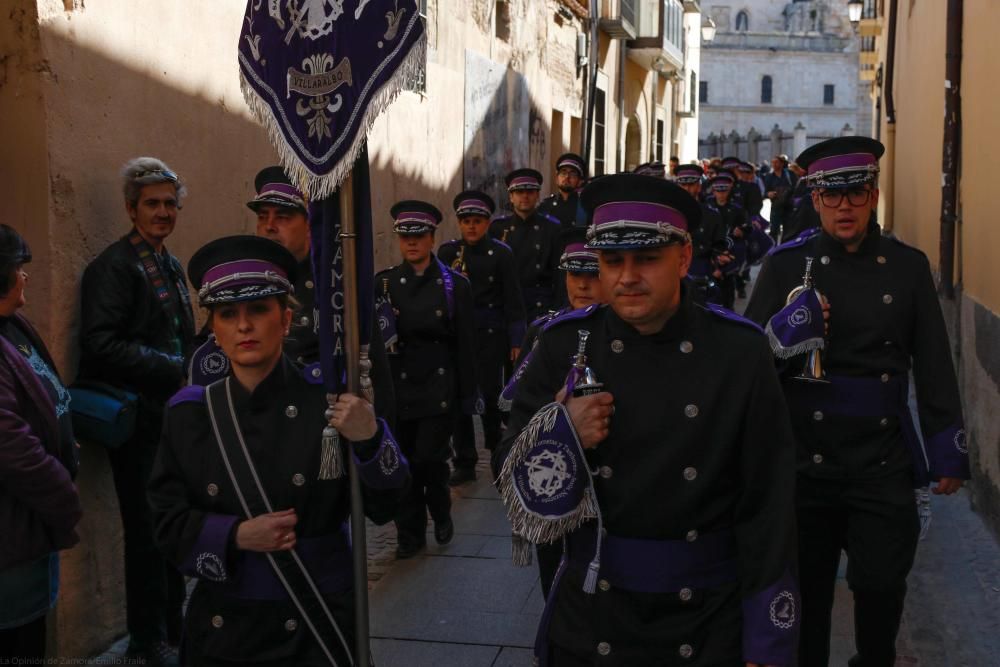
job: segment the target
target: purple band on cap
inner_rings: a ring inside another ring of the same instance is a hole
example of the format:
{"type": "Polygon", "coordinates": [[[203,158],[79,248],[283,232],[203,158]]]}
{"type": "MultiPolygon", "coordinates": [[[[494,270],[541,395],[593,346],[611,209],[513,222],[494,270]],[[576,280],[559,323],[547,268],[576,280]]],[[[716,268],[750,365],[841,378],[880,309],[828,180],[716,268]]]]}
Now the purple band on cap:
{"type": "Polygon", "coordinates": [[[206,271],[202,280],[203,285],[213,282],[221,278],[239,273],[273,273],[287,280],[287,274],[282,268],[275,264],[266,261],[247,259],[219,264],[206,271]]]}
{"type": "Polygon", "coordinates": [[[610,223],[623,223],[625,227],[631,222],[650,224],[664,224],[672,226],[686,232],[688,228],[687,221],[683,214],[671,207],[665,205],[646,202],[624,201],[626,202],[610,202],[602,205],[595,209],[593,216],[593,226],[599,226],[610,223]]]}
{"type": "Polygon", "coordinates": [[[725,181],[729,183],[734,183],[735,181],[734,177],[730,174],[726,173],[720,173],[713,177],[712,182],[714,183],[718,181],[725,181]]]}
{"type": "Polygon", "coordinates": [[[564,167],[570,167],[575,169],[582,174],[583,172],[583,165],[578,160],[567,158],[557,163],[556,167],[557,171],[564,167]]]}
{"type": "Polygon", "coordinates": [[[856,169],[860,170],[877,165],[878,161],[874,155],[869,153],[853,153],[851,154],[836,155],[819,159],[810,164],[807,171],[807,175],[812,175],[818,172],[823,172],[831,170],[842,170],[856,169]]]}
{"type": "Polygon", "coordinates": [[[467,199],[460,202],[456,210],[457,215],[477,213],[481,214],[485,217],[489,217],[491,213],[490,207],[484,201],[476,199],[467,199]]]}
{"type": "Polygon", "coordinates": [[[298,189],[291,185],[284,183],[266,183],[261,189],[257,196],[260,197],[270,194],[276,194],[302,201],[304,200],[303,195],[298,189]]]}
{"type": "Polygon", "coordinates": [[[737,160],[730,160],[722,162],[721,166],[724,168],[730,168],[737,167],[741,166],[741,162],[737,160]]]}
{"type": "Polygon", "coordinates": [[[527,176],[520,176],[512,179],[508,189],[540,189],[540,184],[537,179],[527,176]]]}
{"type": "Polygon", "coordinates": [[[395,221],[396,225],[409,224],[417,224],[428,225],[435,228],[437,224],[436,218],[432,215],[428,213],[420,211],[400,211],[395,221]]]}

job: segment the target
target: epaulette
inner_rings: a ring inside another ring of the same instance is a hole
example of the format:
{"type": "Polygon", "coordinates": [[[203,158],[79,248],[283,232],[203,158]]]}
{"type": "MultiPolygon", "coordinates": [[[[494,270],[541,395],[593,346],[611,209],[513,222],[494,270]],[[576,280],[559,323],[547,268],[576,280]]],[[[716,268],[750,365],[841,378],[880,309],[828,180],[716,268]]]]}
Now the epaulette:
{"type": "Polygon", "coordinates": [[[509,215],[505,214],[498,214],[491,219],[490,222],[491,225],[496,222],[500,221],[505,220],[510,217],[509,215]]]}
{"type": "Polygon", "coordinates": [[[387,273],[396,269],[400,265],[392,265],[377,272],[375,276],[380,275],[384,273],[387,273]]]}
{"type": "Polygon", "coordinates": [[[542,217],[546,219],[550,222],[558,226],[562,226],[562,222],[559,219],[552,215],[547,213],[542,213],[542,217]]]}
{"type": "Polygon", "coordinates": [[[441,244],[442,246],[449,245],[453,245],[461,243],[461,239],[452,239],[445,241],[441,244]]]}
{"type": "Polygon", "coordinates": [[[768,255],[772,255],[787,250],[803,246],[808,241],[816,236],[820,233],[820,228],[812,228],[802,232],[793,239],[776,246],[769,251],[768,255]]]}
{"type": "Polygon", "coordinates": [[[765,331],[755,322],[719,305],[713,303],[709,303],[703,306],[705,310],[719,317],[751,328],[763,335],[765,331]]]}
{"type": "Polygon", "coordinates": [[[495,238],[491,238],[492,242],[504,248],[513,253],[512,247],[505,242],[495,238]]]}
{"type": "Polygon", "coordinates": [[[302,375],[305,381],[310,384],[318,385],[323,383],[323,377],[320,362],[314,362],[314,363],[307,365],[302,368],[302,375]]]}
{"type": "Polygon", "coordinates": [[[173,407],[179,404],[188,402],[205,403],[205,387],[198,385],[189,385],[184,387],[171,397],[168,402],[168,407],[173,407]]]}
{"type": "Polygon", "coordinates": [[[556,325],[565,322],[589,318],[595,314],[600,309],[600,304],[592,304],[584,308],[573,310],[569,310],[565,312],[559,313],[542,326],[542,330],[546,331],[556,325]]]}

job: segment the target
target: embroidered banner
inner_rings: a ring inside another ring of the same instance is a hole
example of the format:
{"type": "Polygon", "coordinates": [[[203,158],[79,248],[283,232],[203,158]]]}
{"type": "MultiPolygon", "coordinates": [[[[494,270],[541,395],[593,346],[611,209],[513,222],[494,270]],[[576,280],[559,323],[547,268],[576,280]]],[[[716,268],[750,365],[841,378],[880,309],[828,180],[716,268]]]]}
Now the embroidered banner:
{"type": "Polygon", "coordinates": [[[401,90],[404,80],[422,66],[425,35],[415,0],[248,0],[238,51],[242,91],[253,114],[265,127],[287,173],[314,200],[332,194],[350,171],[373,122],[401,90]]]}

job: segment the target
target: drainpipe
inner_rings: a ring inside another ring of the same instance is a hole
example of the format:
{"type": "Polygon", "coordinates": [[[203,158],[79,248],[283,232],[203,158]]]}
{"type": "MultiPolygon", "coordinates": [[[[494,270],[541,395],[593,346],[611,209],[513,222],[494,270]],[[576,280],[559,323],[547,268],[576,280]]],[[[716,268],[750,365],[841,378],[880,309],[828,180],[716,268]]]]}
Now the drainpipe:
{"type": "Polygon", "coordinates": [[[940,269],[941,279],[938,291],[948,300],[954,300],[955,256],[955,245],[957,221],[957,201],[958,197],[957,180],[960,156],[961,122],[961,76],[963,17],[963,0],[948,0],[947,7],[946,40],[945,105],[942,165],[942,192],[940,226],[940,269]]]}
{"type": "Polygon", "coordinates": [[[622,172],[625,168],[625,152],[623,149],[623,144],[625,133],[625,120],[626,116],[624,107],[625,93],[626,40],[618,39],[619,47],[618,80],[618,101],[619,117],[617,137],[617,151],[618,155],[617,166],[617,171],[622,172]]]}
{"type": "Polygon", "coordinates": [[[894,84],[896,31],[898,11],[898,0],[891,0],[889,10],[889,22],[886,45],[887,51],[884,84],[886,128],[884,143],[886,150],[884,163],[889,167],[883,172],[885,177],[880,184],[884,195],[883,220],[883,227],[886,232],[892,232],[894,228],[894,185],[896,117],[894,99],[894,84]]]}
{"type": "Polygon", "coordinates": [[[589,31],[590,35],[589,44],[589,55],[588,72],[589,78],[586,96],[586,107],[583,122],[583,134],[582,141],[584,162],[589,168],[592,149],[593,121],[597,81],[599,49],[599,11],[598,2],[591,0],[590,5],[589,31]]]}

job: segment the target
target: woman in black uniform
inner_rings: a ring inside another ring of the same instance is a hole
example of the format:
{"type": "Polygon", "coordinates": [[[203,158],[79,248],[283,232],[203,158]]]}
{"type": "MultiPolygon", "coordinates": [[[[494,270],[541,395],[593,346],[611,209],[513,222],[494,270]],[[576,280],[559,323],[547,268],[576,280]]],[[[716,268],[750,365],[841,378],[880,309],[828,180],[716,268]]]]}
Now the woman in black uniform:
{"type": "Polygon", "coordinates": [[[183,573],[199,579],[188,606],[182,649],[182,663],[194,666],[258,665],[262,666],[348,665],[353,642],[353,588],[349,534],[350,495],[345,456],[354,455],[362,485],[366,515],[378,524],[391,520],[410,471],[387,426],[365,400],[352,395],[326,396],[318,363],[299,369],[281,352],[292,318],[289,295],[295,281],[296,261],[281,245],[263,238],[244,236],[219,239],[201,248],[190,261],[189,276],[209,314],[209,325],[232,365],[231,375],[206,387],[188,386],[170,400],[161,444],[149,490],[158,545],[183,573]]]}

